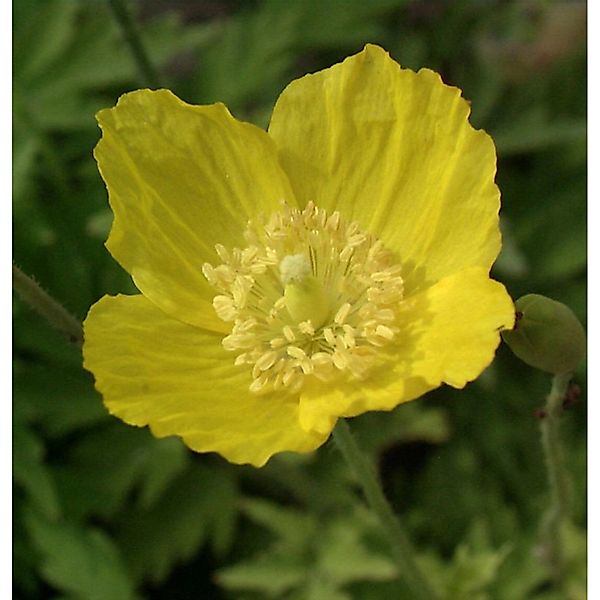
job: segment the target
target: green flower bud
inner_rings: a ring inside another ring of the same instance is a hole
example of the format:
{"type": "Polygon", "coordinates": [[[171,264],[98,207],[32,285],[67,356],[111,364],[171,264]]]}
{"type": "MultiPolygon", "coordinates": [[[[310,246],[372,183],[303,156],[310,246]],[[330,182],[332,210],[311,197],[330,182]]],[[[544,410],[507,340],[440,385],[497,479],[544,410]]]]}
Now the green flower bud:
{"type": "Polygon", "coordinates": [[[514,354],[530,366],[555,374],[572,372],[584,358],[586,351],[586,336],[581,324],[571,309],[564,304],[536,294],[528,294],[517,300],[515,304],[517,318],[514,329],[502,332],[503,341],[510,347],[514,354]]]}

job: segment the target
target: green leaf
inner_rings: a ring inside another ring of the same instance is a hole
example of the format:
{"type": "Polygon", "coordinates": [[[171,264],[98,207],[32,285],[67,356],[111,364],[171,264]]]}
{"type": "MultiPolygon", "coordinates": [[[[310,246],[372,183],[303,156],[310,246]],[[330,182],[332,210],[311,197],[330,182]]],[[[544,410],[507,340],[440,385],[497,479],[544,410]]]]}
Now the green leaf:
{"type": "Polygon", "coordinates": [[[16,80],[31,80],[48,70],[57,58],[65,51],[76,32],[76,17],[81,5],[71,0],[51,0],[40,4],[35,9],[31,11],[28,20],[16,21],[14,48],[14,71],[16,80]]]}
{"type": "Polygon", "coordinates": [[[307,600],[353,600],[353,596],[337,588],[337,585],[322,579],[313,579],[315,578],[309,580],[308,584],[296,598],[307,600]]]}
{"type": "Polygon", "coordinates": [[[14,375],[14,389],[15,403],[28,411],[30,421],[37,423],[50,438],[60,437],[78,430],[109,420],[109,416],[102,403],[101,397],[94,389],[91,376],[80,368],[55,367],[43,365],[33,365],[27,364],[26,367],[16,367],[14,375]],[[60,371],[60,385],[57,385],[57,375],[60,371]]]}
{"type": "Polygon", "coordinates": [[[304,564],[295,557],[288,556],[284,553],[279,555],[270,554],[254,558],[220,570],[216,577],[216,582],[228,590],[247,590],[260,592],[270,597],[279,597],[286,592],[303,583],[306,579],[308,573],[304,564]]]}
{"type": "MultiPolygon", "coordinates": [[[[101,108],[113,103],[112,99],[104,93],[98,94],[97,90],[104,86],[130,86],[137,78],[137,71],[130,52],[123,40],[121,32],[104,3],[86,3],[69,0],[55,0],[33,11],[31,22],[17,22],[16,51],[19,67],[15,67],[15,96],[21,99],[24,111],[42,130],[91,129],[95,127],[94,114],[101,108]]],[[[213,28],[191,25],[183,27],[176,15],[167,14],[140,24],[140,31],[151,59],[159,67],[182,51],[189,51],[210,41],[213,28]]]]}
{"type": "Polygon", "coordinates": [[[215,469],[210,471],[210,492],[211,506],[219,506],[219,510],[213,511],[209,530],[213,549],[217,556],[222,556],[229,552],[234,544],[237,524],[239,505],[238,499],[239,495],[236,473],[233,469],[220,470],[215,469]]]}
{"type": "Polygon", "coordinates": [[[40,146],[39,140],[35,133],[22,128],[19,132],[17,128],[17,135],[13,135],[13,160],[12,165],[13,187],[13,197],[17,203],[34,188],[31,176],[39,152],[40,146]]]}
{"type": "Polygon", "coordinates": [[[492,583],[498,571],[508,552],[507,546],[498,550],[474,551],[463,545],[458,547],[446,575],[446,592],[448,600],[473,600],[477,598],[485,599],[489,597],[484,592],[488,585],[492,583]]]}
{"type": "Polygon", "coordinates": [[[189,452],[179,438],[167,438],[152,444],[148,455],[144,460],[139,472],[140,488],[140,505],[146,508],[152,505],[174,480],[176,476],[186,468],[189,463],[189,452]]]}
{"type": "Polygon", "coordinates": [[[114,422],[107,427],[91,432],[70,448],[66,465],[56,467],[56,475],[65,493],[65,511],[77,519],[92,515],[111,518],[123,507],[132,492],[137,491],[140,504],[150,506],[190,462],[187,450],[178,448],[182,443],[175,439],[155,439],[147,429],[135,429],[127,427],[121,423],[114,422]]]}
{"type": "Polygon", "coordinates": [[[12,552],[13,566],[12,570],[14,597],[37,598],[41,597],[40,590],[41,582],[37,573],[38,563],[38,558],[32,546],[30,538],[25,529],[23,521],[23,512],[25,508],[29,508],[31,504],[23,502],[13,503],[12,536],[12,552]]]}
{"type": "Polygon", "coordinates": [[[530,209],[535,211],[535,218],[526,220],[522,219],[514,229],[515,237],[521,249],[528,253],[532,279],[551,281],[575,275],[584,271],[587,261],[587,241],[584,229],[586,218],[586,200],[585,183],[571,176],[563,181],[559,179],[560,187],[555,190],[548,189],[548,183],[540,184],[540,192],[545,194],[544,199],[530,209]]]}
{"type": "Polygon", "coordinates": [[[272,90],[284,87],[287,78],[285,74],[291,67],[290,43],[294,38],[295,10],[293,5],[287,6],[285,10],[272,10],[265,5],[258,10],[242,12],[228,20],[213,43],[202,51],[199,68],[194,84],[194,92],[200,102],[224,101],[234,112],[243,108],[248,104],[263,101],[272,101],[272,90]]]}
{"type": "Polygon", "coordinates": [[[342,515],[318,518],[314,513],[303,512],[296,508],[279,506],[271,502],[254,500],[243,502],[244,512],[253,520],[260,523],[277,536],[269,547],[262,550],[253,557],[219,571],[217,581],[228,589],[257,591],[272,597],[277,597],[286,592],[292,592],[291,598],[310,598],[333,597],[348,598],[342,588],[347,585],[360,580],[377,581],[388,581],[397,578],[397,568],[392,560],[371,546],[372,541],[367,541],[367,533],[371,540],[376,538],[379,526],[368,512],[362,509],[352,510],[342,515]]]}
{"type": "Polygon", "coordinates": [[[398,576],[397,567],[391,559],[376,552],[371,548],[367,547],[362,538],[365,527],[357,527],[358,513],[352,521],[346,517],[341,517],[329,526],[318,547],[320,571],[326,574],[328,580],[335,583],[338,587],[353,582],[362,580],[379,581],[392,580],[398,576]]]}
{"type": "Polygon", "coordinates": [[[45,452],[43,442],[23,423],[15,422],[13,426],[13,479],[24,488],[29,497],[30,502],[46,517],[50,519],[56,519],[60,513],[60,507],[55,483],[49,470],[43,461],[45,452]]]}
{"type": "Polygon", "coordinates": [[[340,590],[333,584],[329,582],[321,580],[311,580],[309,584],[305,590],[302,590],[302,595],[299,597],[309,600],[353,600],[353,596],[340,590]]]}
{"type": "Polygon", "coordinates": [[[133,600],[136,596],[119,552],[113,541],[101,530],[94,528],[81,528],[69,522],[51,522],[31,510],[26,517],[26,526],[34,544],[41,557],[41,571],[44,578],[50,585],[67,594],[82,600],[133,600]]]}
{"type": "Polygon", "coordinates": [[[542,587],[547,576],[542,566],[540,559],[536,556],[537,532],[535,534],[522,537],[508,555],[498,571],[498,576],[490,587],[490,591],[494,600],[512,600],[516,598],[538,598],[534,592],[542,587]]]}
{"type": "Polygon", "coordinates": [[[243,511],[250,519],[266,528],[276,535],[280,543],[294,547],[301,547],[317,534],[317,523],[312,515],[290,507],[281,507],[269,501],[258,499],[245,499],[241,506],[243,511]]]}
{"type": "Polygon", "coordinates": [[[144,579],[156,582],[162,581],[176,565],[190,559],[207,539],[212,538],[218,552],[227,550],[233,537],[237,508],[237,491],[230,471],[224,471],[193,465],[171,482],[158,501],[148,508],[131,508],[119,516],[119,541],[132,573],[136,579],[144,579]]]}

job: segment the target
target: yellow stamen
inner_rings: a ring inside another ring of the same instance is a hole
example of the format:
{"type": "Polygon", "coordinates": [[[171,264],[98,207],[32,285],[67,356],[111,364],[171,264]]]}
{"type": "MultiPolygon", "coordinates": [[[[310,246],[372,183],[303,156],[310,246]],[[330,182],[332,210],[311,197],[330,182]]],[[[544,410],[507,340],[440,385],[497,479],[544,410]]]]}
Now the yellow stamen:
{"type": "Polygon", "coordinates": [[[392,342],[397,337],[398,329],[395,325],[397,307],[403,296],[401,269],[381,242],[364,231],[355,223],[345,224],[338,212],[330,214],[310,203],[302,211],[284,205],[282,211],[272,215],[266,223],[249,223],[245,235],[248,247],[228,249],[218,243],[215,249],[222,264],[215,267],[207,263],[202,268],[203,273],[216,292],[213,305],[217,314],[222,320],[233,323],[230,334],[223,339],[223,348],[236,354],[235,364],[250,369],[252,380],[249,389],[256,394],[280,389],[297,394],[308,376],[328,381],[337,376],[363,378],[376,358],[378,348],[392,342]]]}

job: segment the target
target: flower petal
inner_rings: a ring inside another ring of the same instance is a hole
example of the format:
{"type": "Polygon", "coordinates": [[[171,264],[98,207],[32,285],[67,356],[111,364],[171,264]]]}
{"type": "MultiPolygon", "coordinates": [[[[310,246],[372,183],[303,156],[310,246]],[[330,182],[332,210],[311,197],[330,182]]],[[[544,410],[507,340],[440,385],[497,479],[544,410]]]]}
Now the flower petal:
{"type": "Polygon", "coordinates": [[[141,90],[122,96],[115,108],[98,112],[97,118],[104,135],[94,151],[100,171],[108,189],[115,220],[106,247],[130,274],[143,294],[168,313],[186,322],[218,331],[225,331],[224,325],[215,315],[210,303],[214,295],[201,272],[203,262],[216,260],[215,243],[233,246],[244,243],[242,233],[250,216],[256,217],[262,210],[268,215],[279,208],[281,200],[295,204],[288,180],[279,165],[273,142],[265,132],[256,127],[234,119],[224,105],[190,106],[166,90],[141,90]]]}
{"type": "Polygon", "coordinates": [[[400,331],[397,344],[387,348],[380,365],[372,371],[364,382],[348,382],[327,388],[314,382],[303,390],[300,402],[300,421],[305,430],[323,432],[329,431],[337,418],[343,416],[354,416],[370,410],[390,410],[400,403],[411,400],[444,383],[460,389],[476,378],[491,363],[500,340],[499,329],[512,328],[515,316],[513,304],[503,285],[488,278],[486,270],[481,268],[472,268],[445,278],[428,289],[413,296],[400,306],[398,325],[400,331]]]}
{"type": "Polygon", "coordinates": [[[403,69],[381,48],[368,44],[363,51],[330,68],[294,81],[284,90],[276,104],[269,129],[280,150],[281,162],[291,180],[299,205],[310,201],[328,210],[338,209],[347,220],[355,220],[396,252],[405,269],[403,276],[409,293],[426,287],[446,276],[472,266],[490,268],[500,249],[500,237],[498,225],[499,192],[494,183],[496,160],[493,142],[485,132],[474,130],[468,122],[469,108],[459,89],[444,85],[437,73],[424,69],[417,73],[403,69]]]}
{"type": "Polygon", "coordinates": [[[106,296],[93,306],[85,322],[84,366],[94,374],[97,386],[109,411],[127,423],[139,426],[148,425],[156,437],[180,435],[189,447],[200,452],[216,451],[233,463],[250,463],[260,467],[276,452],[287,451],[308,452],[322,444],[328,436],[300,429],[298,417],[298,399],[273,395],[257,396],[248,391],[250,375],[247,369],[234,367],[232,355],[222,348],[220,336],[183,323],[165,314],[142,295],[110,297],[106,296]]]}

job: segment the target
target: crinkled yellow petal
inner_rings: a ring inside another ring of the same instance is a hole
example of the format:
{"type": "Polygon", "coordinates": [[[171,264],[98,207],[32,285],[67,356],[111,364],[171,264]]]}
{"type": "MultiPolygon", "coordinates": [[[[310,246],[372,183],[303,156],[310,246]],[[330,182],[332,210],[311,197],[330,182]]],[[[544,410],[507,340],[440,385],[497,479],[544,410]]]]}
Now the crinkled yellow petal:
{"type": "Polygon", "coordinates": [[[468,122],[469,108],[459,89],[444,85],[437,73],[424,69],[417,73],[403,69],[381,48],[368,44],[363,51],[330,68],[294,81],[284,90],[276,104],[269,129],[280,150],[281,162],[291,180],[299,205],[311,200],[329,211],[338,209],[346,220],[355,220],[365,229],[376,235],[391,249],[397,252],[408,292],[422,289],[446,276],[472,266],[490,268],[501,247],[498,224],[499,192],[494,183],[496,160],[494,144],[486,132],[474,130],[468,122]]]}
{"type": "Polygon", "coordinates": [[[326,439],[325,435],[301,429],[298,416],[298,399],[277,395],[255,396],[248,389],[251,379],[247,368],[234,366],[232,355],[221,347],[221,336],[183,323],[164,313],[142,295],[110,297],[106,296],[92,307],[85,322],[84,366],[94,374],[97,388],[110,412],[129,424],[140,426],[149,425],[156,437],[179,435],[191,449],[201,452],[216,451],[233,463],[249,463],[260,467],[276,452],[286,451],[307,452],[321,445],[326,439]]]}
{"type": "Polygon", "coordinates": [[[188,323],[224,332],[224,324],[216,317],[211,305],[214,292],[208,285],[201,271],[204,262],[217,261],[214,245],[220,243],[231,247],[245,244],[242,235],[249,217],[256,218],[261,211],[268,215],[279,208],[281,200],[296,205],[287,178],[280,167],[273,142],[262,129],[234,119],[224,105],[189,106],[167,90],[142,90],[123,95],[115,108],[100,111],[97,116],[103,135],[94,153],[108,189],[115,220],[106,247],[130,274],[143,294],[163,310],[188,323]]]}
{"type": "Polygon", "coordinates": [[[492,361],[500,339],[499,329],[512,328],[514,321],[514,306],[503,285],[488,278],[486,268],[470,268],[445,278],[436,284],[406,300],[399,308],[397,342],[385,349],[380,365],[370,373],[366,381],[342,383],[336,386],[325,386],[314,381],[303,390],[300,402],[300,421],[305,429],[324,433],[331,430],[337,418],[343,416],[354,416],[370,410],[390,410],[400,403],[411,400],[444,383],[460,388],[477,377],[492,361]]]}

